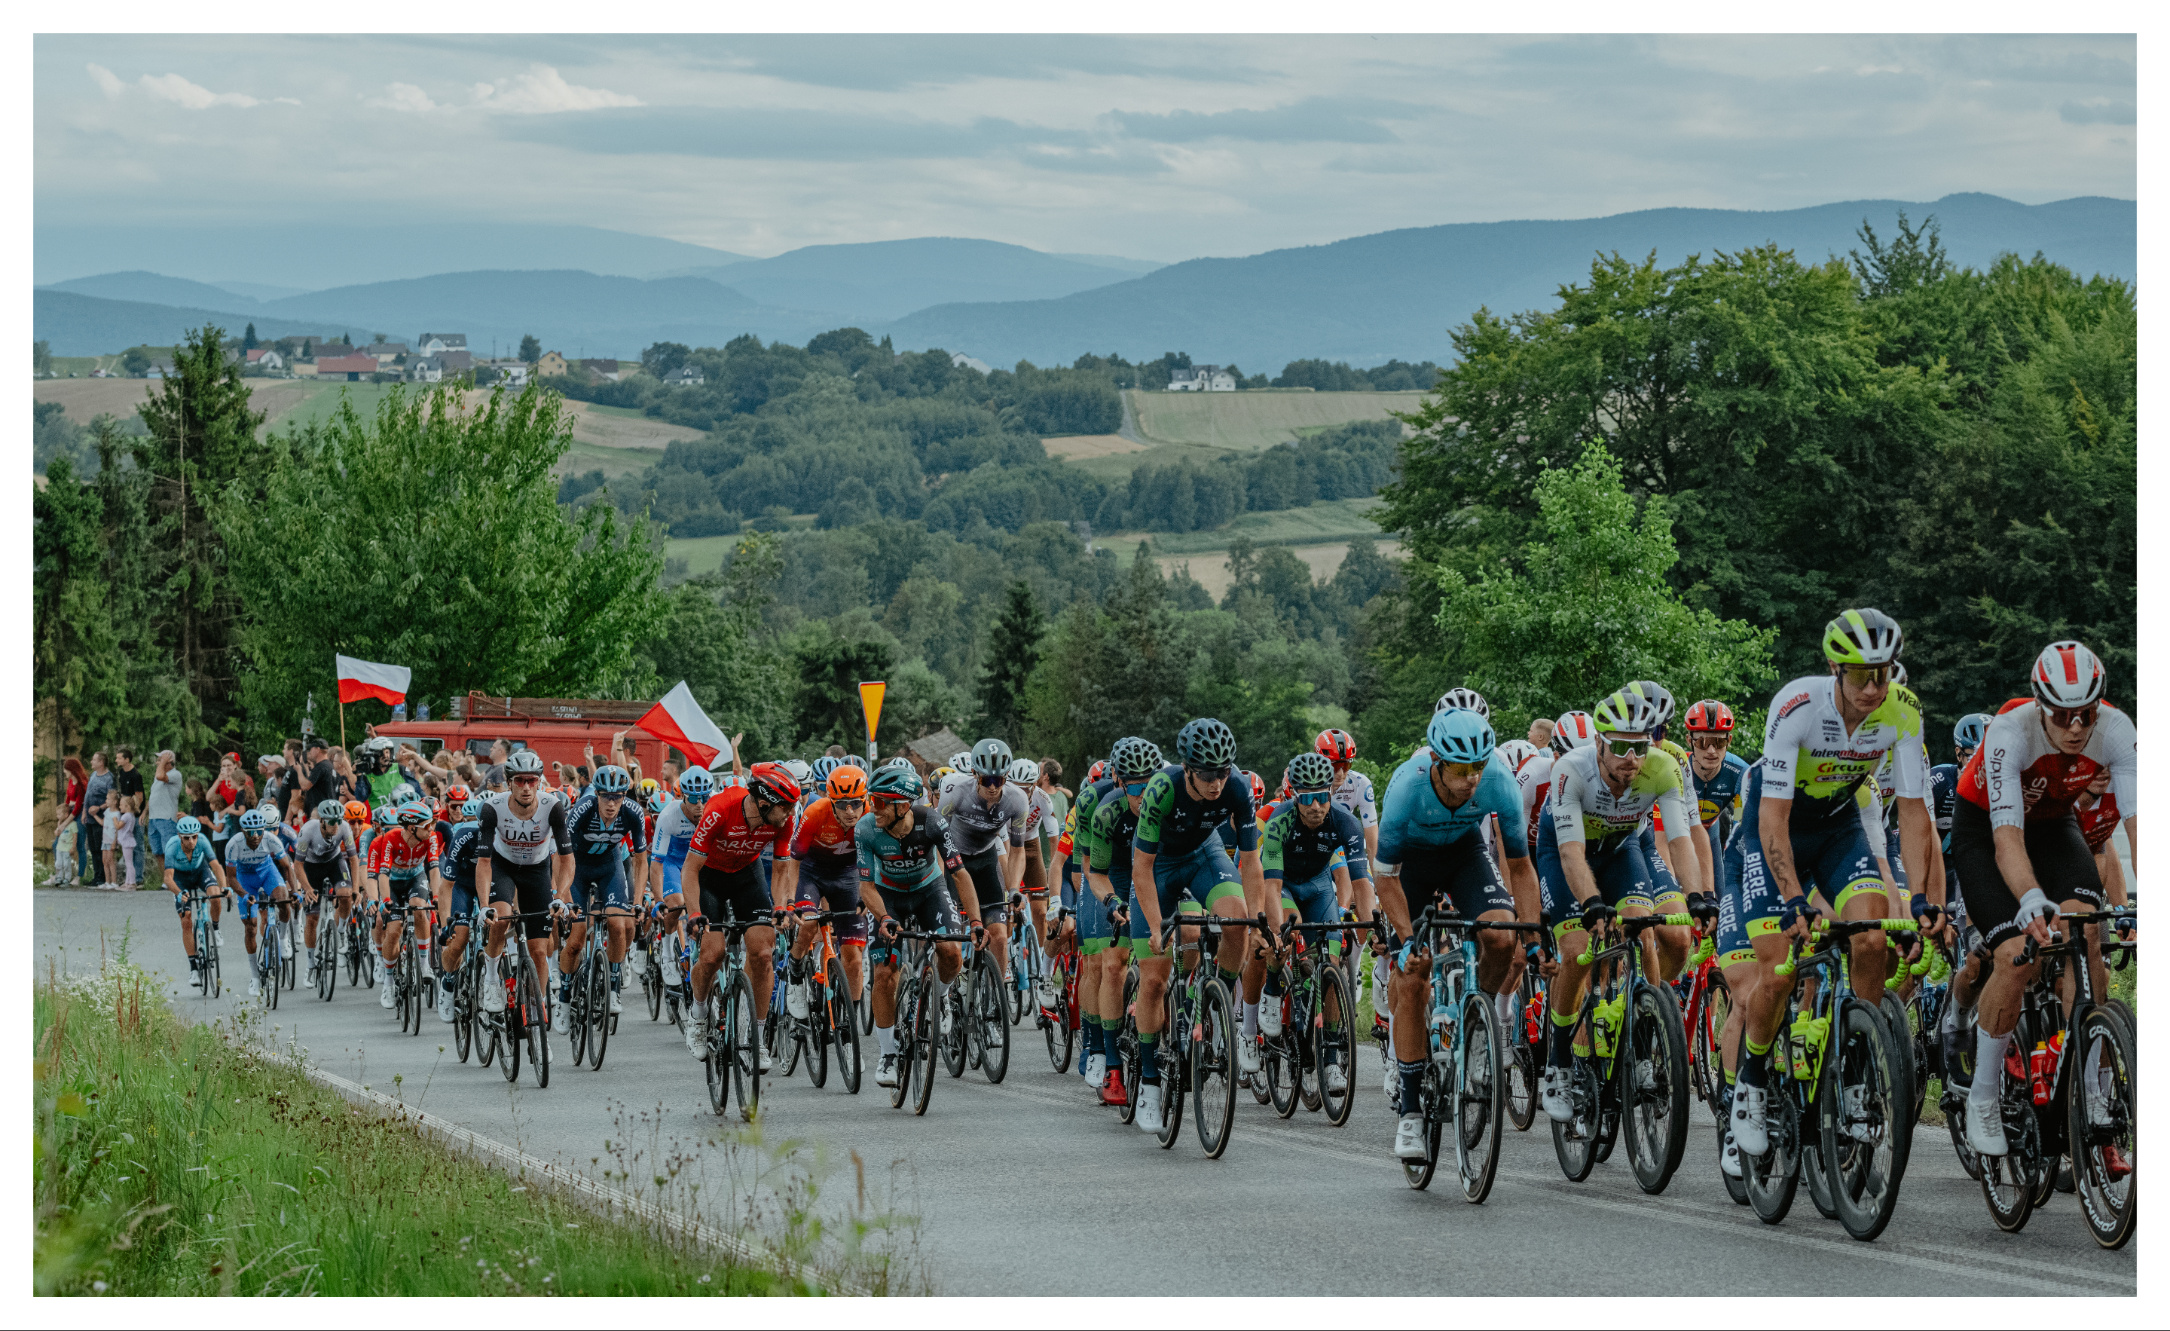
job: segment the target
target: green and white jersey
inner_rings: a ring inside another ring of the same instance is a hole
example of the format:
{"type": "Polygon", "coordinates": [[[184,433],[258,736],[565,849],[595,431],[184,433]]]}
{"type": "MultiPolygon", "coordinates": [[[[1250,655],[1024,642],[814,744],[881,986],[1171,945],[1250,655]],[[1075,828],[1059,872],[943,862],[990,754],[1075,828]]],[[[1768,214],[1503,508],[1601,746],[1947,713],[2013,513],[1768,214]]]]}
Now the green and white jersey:
{"type": "Polygon", "coordinates": [[[1654,746],[1625,790],[1616,795],[1599,770],[1598,757],[1601,744],[1582,746],[1557,759],[1552,770],[1552,787],[1548,803],[1554,835],[1559,843],[1583,842],[1590,857],[1606,854],[1627,840],[1640,834],[1655,807],[1673,837],[1685,836],[1696,823],[1688,816],[1682,770],[1672,755],[1654,746]]]}
{"type": "Polygon", "coordinates": [[[1896,798],[1926,798],[1928,783],[1919,701],[1903,686],[1892,686],[1883,702],[1849,735],[1837,708],[1837,676],[1825,675],[1800,678],[1779,691],[1773,700],[1766,731],[1761,797],[1793,801],[1791,825],[1796,830],[1824,829],[1859,814],[1867,803],[1861,791],[1888,757],[1892,763],[1891,791],[1896,798]]]}

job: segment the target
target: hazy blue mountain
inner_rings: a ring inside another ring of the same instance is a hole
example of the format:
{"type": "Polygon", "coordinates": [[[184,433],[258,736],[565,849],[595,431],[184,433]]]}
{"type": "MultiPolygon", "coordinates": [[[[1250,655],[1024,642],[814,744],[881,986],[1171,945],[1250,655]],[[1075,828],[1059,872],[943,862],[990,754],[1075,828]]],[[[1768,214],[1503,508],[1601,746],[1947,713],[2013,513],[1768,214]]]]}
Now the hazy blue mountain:
{"type": "Polygon", "coordinates": [[[39,288],[33,292],[33,337],[49,341],[53,354],[65,356],[112,354],[134,345],[170,346],[207,323],[224,328],[231,336],[239,336],[248,323],[254,323],[261,340],[293,335],[321,335],[327,331],[319,322],[290,320],[258,314],[106,299],[53,288],[39,288]]]}
{"type": "Polygon", "coordinates": [[[1167,266],[1165,262],[1095,254],[1053,253],[1052,257],[1089,265],[1108,268],[1121,272],[1141,275],[1167,266]]]}
{"type": "Polygon", "coordinates": [[[306,288],[293,287],[237,280],[226,280],[209,284],[224,291],[246,297],[253,301],[269,301],[306,293],[306,288]]]}
{"type": "Polygon", "coordinates": [[[644,277],[674,269],[726,263],[744,257],[727,251],[665,239],[591,227],[491,223],[448,218],[384,226],[303,223],[188,227],[37,224],[34,229],[34,281],[42,286],[115,270],[142,269],[206,283],[224,283],[241,273],[248,281],[307,291],[483,268],[578,269],[605,275],[644,277]]]}
{"type": "Polygon", "coordinates": [[[1809,262],[1849,252],[1864,216],[1887,238],[1901,209],[1917,222],[1933,213],[1954,261],[1979,267],[2002,251],[2045,255],[2084,274],[2136,275],[2136,205],[2128,200],[2083,197],[2032,207],[1985,194],[1955,194],[1931,203],[1856,201],[1782,212],[1664,209],[1577,221],[1518,221],[1415,228],[1234,259],[1198,259],[1169,266],[1137,279],[1048,300],[1004,303],[951,303],[918,311],[885,328],[901,349],[938,346],[1004,365],[1026,358],[1040,364],[1066,363],[1085,352],[1119,352],[1134,359],[1182,349],[1201,361],[1238,364],[1248,372],[1276,371],[1290,359],[1314,356],[1373,365],[1389,358],[1451,360],[1448,330],[1483,305],[1501,314],[1549,305],[1558,285],[1585,277],[1594,254],[1615,250],[1638,259],[1654,250],[1661,262],[1776,241],[1809,262]]]}
{"type": "Polygon", "coordinates": [[[1138,271],[1113,268],[1109,262],[1087,262],[994,241],[930,237],[905,240],[803,247],[775,257],[684,270],[689,275],[711,277],[764,304],[786,308],[837,312],[841,323],[867,324],[895,319],[932,304],[961,301],[1008,302],[1058,297],[1119,281],[1138,271]]]}
{"type": "Polygon", "coordinates": [[[254,310],[258,300],[215,285],[143,271],[129,271],[100,274],[51,284],[49,289],[119,301],[222,310],[254,310]]]}

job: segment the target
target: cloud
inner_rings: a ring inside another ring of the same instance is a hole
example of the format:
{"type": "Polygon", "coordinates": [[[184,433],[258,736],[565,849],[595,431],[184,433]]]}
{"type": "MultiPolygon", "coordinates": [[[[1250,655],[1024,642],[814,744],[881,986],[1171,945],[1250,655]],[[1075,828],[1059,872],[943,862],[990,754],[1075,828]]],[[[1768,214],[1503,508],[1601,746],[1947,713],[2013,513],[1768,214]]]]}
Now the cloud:
{"type": "Polygon", "coordinates": [[[1261,110],[1238,109],[1212,113],[1177,111],[1163,114],[1116,111],[1108,118],[1128,136],[1166,143],[1182,143],[1217,138],[1278,143],[1391,143],[1399,140],[1378,122],[1378,118],[1408,118],[1424,112],[1407,104],[1366,99],[1312,97],[1289,105],[1261,110]]]}
{"type": "Polygon", "coordinates": [[[389,84],[382,95],[367,99],[365,104],[374,107],[412,113],[426,113],[440,109],[422,88],[412,84],[395,82],[389,84]]]}
{"type": "Polygon", "coordinates": [[[2060,106],[2059,116],[2066,123],[2076,125],[2100,124],[2131,125],[2136,123],[2136,108],[2133,102],[2101,98],[2096,98],[2081,102],[2067,101],[2060,106]]]}
{"type": "Polygon", "coordinates": [[[1001,117],[978,117],[963,125],[904,116],[779,108],[640,107],[510,124],[502,135],[599,154],[659,154],[750,160],[817,161],[884,161],[900,159],[979,158],[1000,151],[1084,150],[1097,145],[1093,135],[1023,125],[1001,117]]]}
{"type": "Polygon", "coordinates": [[[643,106],[637,96],[569,84],[554,67],[537,63],[524,73],[496,83],[476,83],[472,89],[475,104],[480,109],[511,114],[540,114],[643,106]]]}
{"type": "Polygon", "coordinates": [[[299,106],[300,102],[291,98],[260,99],[244,93],[215,93],[177,74],[169,74],[159,76],[143,75],[139,80],[140,87],[155,97],[173,102],[189,110],[202,110],[220,106],[248,108],[271,103],[280,103],[299,106]]]}
{"type": "Polygon", "coordinates": [[[108,98],[118,98],[126,91],[126,84],[104,66],[95,63],[87,64],[87,70],[108,98]]]}

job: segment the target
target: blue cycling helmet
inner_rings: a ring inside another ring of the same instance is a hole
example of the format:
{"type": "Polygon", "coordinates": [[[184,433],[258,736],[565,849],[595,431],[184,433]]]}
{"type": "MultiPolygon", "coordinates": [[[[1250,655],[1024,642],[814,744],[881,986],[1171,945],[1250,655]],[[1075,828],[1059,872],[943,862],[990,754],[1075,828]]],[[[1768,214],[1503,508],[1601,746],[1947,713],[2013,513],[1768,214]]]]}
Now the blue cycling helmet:
{"type": "Polygon", "coordinates": [[[1993,718],[1989,714],[1976,712],[1962,717],[1955,727],[1953,734],[1955,746],[1969,749],[1978,748],[1984,740],[1987,727],[1993,718]]]}
{"type": "Polygon", "coordinates": [[[1437,761],[1465,763],[1483,763],[1490,757],[1496,745],[1495,733],[1484,717],[1471,710],[1457,708],[1435,713],[1427,729],[1426,742],[1437,761]]]}
{"type": "Polygon", "coordinates": [[[412,827],[420,827],[432,821],[432,814],[428,805],[416,799],[399,807],[396,817],[399,824],[412,827]]]}
{"type": "Polygon", "coordinates": [[[479,819],[479,815],[484,806],[484,801],[478,797],[471,797],[462,803],[460,811],[462,817],[468,819],[479,819]]]}
{"type": "Polygon", "coordinates": [[[184,816],[176,822],[175,831],[178,836],[195,836],[201,834],[202,828],[199,820],[192,816],[184,816]]]}
{"type": "Polygon", "coordinates": [[[594,774],[593,787],[596,794],[623,796],[631,789],[632,780],[628,771],[620,765],[608,764],[600,767],[594,774]]]}
{"type": "Polygon", "coordinates": [[[378,828],[389,828],[396,825],[398,820],[398,808],[394,805],[388,804],[377,808],[375,815],[375,820],[378,828]]]}
{"type": "Polygon", "coordinates": [[[647,812],[653,815],[661,815],[668,806],[668,796],[660,789],[649,794],[644,805],[647,812]]]}
{"type": "Polygon", "coordinates": [[[252,809],[241,815],[240,826],[245,833],[261,833],[272,827],[272,820],[260,809],[252,809]]]}
{"type": "Polygon", "coordinates": [[[825,755],[812,762],[810,770],[812,780],[816,785],[825,786],[829,775],[840,766],[844,765],[844,760],[836,757],[825,755]]]}
{"type": "Polygon", "coordinates": [[[712,794],[715,788],[714,778],[706,769],[694,768],[684,773],[679,779],[678,786],[683,797],[696,800],[703,799],[712,794]]]}

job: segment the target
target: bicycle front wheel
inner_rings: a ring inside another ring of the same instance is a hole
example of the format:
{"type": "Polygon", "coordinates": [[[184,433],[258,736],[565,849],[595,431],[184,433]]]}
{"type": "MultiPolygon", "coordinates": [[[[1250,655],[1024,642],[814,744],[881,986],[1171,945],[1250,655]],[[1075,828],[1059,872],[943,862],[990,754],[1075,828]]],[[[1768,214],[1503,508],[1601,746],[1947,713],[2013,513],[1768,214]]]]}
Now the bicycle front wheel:
{"type": "Polygon", "coordinates": [[[1774,1225],[1784,1221],[1797,1192],[1801,1170],[1801,1119],[1796,1098],[1790,1085],[1791,1075],[1774,1050],[1768,1076],[1774,1084],[1769,1088],[1766,1130],[1770,1147],[1762,1156],[1752,1157],[1743,1152],[1741,1160],[1750,1207],[1763,1223],[1774,1225]]]}
{"type": "Polygon", "coordinates": [[[1046,1019],[1043,1028],[1049,1058],[1055,1072],[1059,1074],[1067,1071],[1074,1051],[1075,1035],[1074,1017],[1077,992],[1076,959],[1073,953],[1056,966],[1056,975],[1062,982],[1062,996],[1052,1016],[1046,1019]]]}
{"type": "Polygon", "coordinates": [[[475,991],[471,945],[470,957],[463,958],[463,963],[452,979],[454,1030],[456,1051],[461,1062],[466,1063],[476,1043],[474,1013],[475,991]]]}
{"type": "Polygon", "coordinates": [[[730,1030],[721,996],[721,976],[712,981],[711,994],[696,1007],[687,1010],[689,1020],[696,1011],[707,1020],[706,1053],[704,1059],[704,1072],[712,1112],[719,1116],[725,1113],[730,1100],[731,1067],[736,1058],[729,1040],[730,1030]]]}
{"type": "Polygon", "coordinates": [[[1406,1185],[1415,1190],[1426,1190],[1435,1174],[1440,1152],[1444,1124],[1450,1116],[1449,1103],[1452,1093],[1439,1063],[1428,1058],[1420,1080],[1419,1102],[1425,1121],[1424,1133],[1425,1157],[1418,1160],[1402,1159],[1406,1185]]]}
{"type": "Polygon", "coordinates": [[[1344,966],[1328,965],[1318,971],[1317,1011],[1312,1015],[1316,1055],[1314,1062],[1319,1082],[1319,1094],[1327,1123],[1337,1128],[1345,1125],[1352,1115],[1357,1064],[1354,1051],[1353,1020],[1356,1009],[1344,966]],[[1338,1070],[1341,1079],[1338,1091],[1329,1070],[1338,1070]]]}
{"type": "Polygon", "coordinates": [[[524,1009],[523,1024],[526,1034],[528,1061],[538,1089],[547,1087],[550,1079],[552,1056],[548,1004],[541,977],[533,967],[531,957],[523,957],[523,976],[522,1001],[524,1009]]]}
{"type": "Polygon", "coordinates": [[[1851,999],[1843,1002],[1839,1027],[1834,1032],[1826,1077],[1834,1080],[1819,1117],[1822,1149],[1831,1175],[1837,1218],[1856,1241],[1872,1241],[1883,1232],[1895,1208],[1906,1162],[1904,1112],[1911,1107],[1911,1095],[1884,1015],[1868,1005],[1851,999]]]}
{"type": "Polygon", "coordinates": [[[1491,995],[1473,991],[1464,1000],[1458,1037],[1451,1116],[1457,1169],[1466,1200],[1474,1204],[1484,1203],[1495,1180],[1501,1145],[1501,1126],[1504,1120],[1505,1098],[1502,1052],[1503,1038],[1491,995]]]}
{"type": "Polygon", "coordinates": [[[930,946],[923,961],[919,983],[919,995],[913,1034],[913,1080],[911,1084],[914,1114],[924,1116],[931,1100],[931,1092],[935,1073],[940,1019],[936,1006],[949,1002],[947,992],[937,999],[934,988],[937,978],[935,954],[930,946]]]}
{"type": "Polygon", "coordinates": [[[2135,1041],[2121,1014],[2108,1007],[2090,1008],[2080,1024],[2071,1053],[2068,1094],[2074,1190],[2089,1229],[2099,1246],[2115,1250],[2127,1244],[2136,1224],[2135,1041]]]}
{"type": "Polygon", "coordinates": [[[1623,1084],[1625,1129],[1630,1162],[1641,1190],[1654,1195],[1664,1191],[1685,1153],[1688,1113],[1688,1068],[1682,1022],[1670,987],[1638,983],[1635,989],[1625,1044],[1628,1064],[1623,1084]]]}
{"type": "Polygon", "coordinates": [[[1600,1083],[1593,1061],[1590,1057],[1575,1057],[1569,1069],[1569,1092],[1572,1114],[1566,1122],[1554,1120],[1552,1124],[1556,1155],[1565,1177],[1570,1181],[1579,1182],[1587,1178],[1598,1159],[1600,1120],[1600,1083]]]}
{"type": "Polygon", "coordinates": [[[334,920],[319,920],[318,942],[312,953],[315,964],[317,992],[321,1001],[330,1001],[336,988],[338,965],[336,941],[339,931],[334,920]]]}
{"type": "Polygon", "coordinates": [[[992,954],[982,951],[975,960],[974,976],[967,1004],[975,1038],[980,1045],[979,1060],[990,1084],[999,1084],[1006,1075],[1010,1057],[1011,1017],[1005,1005],[1003,978],[992,954]]]}
{"type": "Polygon", "coordinates": [[[848,1094],[859,1094],[862,1072],[862,1059],[857,1030],[857,1004],[853,999],[841,961],[832,957],[827,968],[827,999],[829,1006],[829,1033],[835,1049],[835,1060],[848,1094]]]}
{"type": "Polygon", "coordinates": [[[1204,985],[1198,1017],[1199,1029],[1191,1043],[1191,1074],[1197,1133],[1207,1159],[1218,1159],[1225,1153],[1231,1136],[1237,1083],[1236,1042],[1239,1033],[1230,994],[1217,978],[1204,985]]]}
{"type": "Polygon", "coordinates": [[[725,1018],[730,1034],[732,1087],[743,1121],[752,1122],[758,1118],[761,1087],[760,1048],[760,1023],[755,1016],[754,993],[750,980],[742,970],[733,974],[725,999],[725,1018]]]}
{"type": "Polygon", "coordinates": [[[591,1070],[599,1070],[604,1060],[611,1023],[609,1008],[611,999],[609,966],[599,954],[590,966],[587,996],[589,1031],[588,1061],[591,1070]]]}

